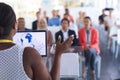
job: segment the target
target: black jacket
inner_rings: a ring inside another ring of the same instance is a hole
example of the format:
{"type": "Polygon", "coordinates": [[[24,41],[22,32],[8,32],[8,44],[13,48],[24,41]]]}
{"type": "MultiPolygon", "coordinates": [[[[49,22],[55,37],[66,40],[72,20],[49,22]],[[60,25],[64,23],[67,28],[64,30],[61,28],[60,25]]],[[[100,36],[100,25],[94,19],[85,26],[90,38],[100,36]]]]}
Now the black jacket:
{"type": "MultiPolygon", "coordinates": [[[[73,44],[70,46],[78,46],[79,45],[78,40],[76,37],[75,31],[69,29],[68,32],[68,36],[73,35],[74,35],[73,44]]],[[[55,34],[55,41],[56,43],[60,34],[61,37],[61,41],[62,43],[64,39],[62,31],[61,30],[59,31],[55,34]]]]}
{"type": "Polygon", "coordinates": [[[38,21],[36,19],[34,22],[33,20],[32,26],[32,30],[37,30],[37,23],[38,21]]]}

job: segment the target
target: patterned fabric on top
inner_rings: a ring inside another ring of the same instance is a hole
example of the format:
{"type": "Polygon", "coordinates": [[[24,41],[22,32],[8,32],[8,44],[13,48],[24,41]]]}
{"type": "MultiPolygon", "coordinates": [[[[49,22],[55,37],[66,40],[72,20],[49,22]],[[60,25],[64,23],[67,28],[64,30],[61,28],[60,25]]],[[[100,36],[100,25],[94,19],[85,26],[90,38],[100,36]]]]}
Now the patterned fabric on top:
{"type": "Polygon", "coordinates": [[[24,70],[23,63],[23,54],[24,48],[19,47],[21,46],[15,45],[10,48],[5,50],[0,50],[0,80],[30,80],[30,79],[26,74],[24,70]]]}

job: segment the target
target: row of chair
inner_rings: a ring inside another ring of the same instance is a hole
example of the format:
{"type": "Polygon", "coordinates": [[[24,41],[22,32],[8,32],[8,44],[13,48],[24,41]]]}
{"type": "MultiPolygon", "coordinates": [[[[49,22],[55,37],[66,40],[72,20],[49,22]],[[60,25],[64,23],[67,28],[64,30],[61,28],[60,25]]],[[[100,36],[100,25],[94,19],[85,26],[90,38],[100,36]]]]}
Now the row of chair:
{"type": "MultiPolygon", "coordinates": [[[[75,78],[73,79],[77,80],[77,78],[81,78],[83,73],[84,67],[85,62],[84,53],[81,47],[82,46],[76,46],[74,47],[78,49],[79,47],[79,51],[71,52],[64,52],[61,59],[60,73],[60,77],[63,78],[67,78],[65,77],[70,78],[75,78]]],[[[99,79],[100,79],[101,67],[101,58],[102,57],[98,56],[96,58],[95,64],[96,62],[96,76],[97,74],[96,78],[99,79]]],[[[54,53],[55,48],[55,44],[53,44],[51,51],[51,53],[54,53]]],[[[89,73],[87,74],[90,76],[89,73]]],[[[90,77],[86,77],[89,78],[90,78],[90,77]]],[[[91,69],[87,69],[89,70],[91,69]]],[[[91,71],[87,71],[89,72],[91,71]]],[[[87,79],[89,80],[91,79],[87,79]]]]}
{"type": "MultiPolygon", "coordinates": [[[[85,60],[84,56],[80,55],[79,56],[80,52],[79,54],[75,53],[64,53],[62,56],[60,70],[60,76],[63,77],[67,77],[71,76],[75,78],[82,78],[83,71],[84,69],[85,60]]],[[[96,79],[100,79],[101,67],[101,57],[99,56],[98,55],[95,62],[96,64],[96,79]]],[[[90,78],[91,73],[90,75],[90,69],[88,69],[88,75],[87,80],[90,80],[91,76],[90,78]]]]}

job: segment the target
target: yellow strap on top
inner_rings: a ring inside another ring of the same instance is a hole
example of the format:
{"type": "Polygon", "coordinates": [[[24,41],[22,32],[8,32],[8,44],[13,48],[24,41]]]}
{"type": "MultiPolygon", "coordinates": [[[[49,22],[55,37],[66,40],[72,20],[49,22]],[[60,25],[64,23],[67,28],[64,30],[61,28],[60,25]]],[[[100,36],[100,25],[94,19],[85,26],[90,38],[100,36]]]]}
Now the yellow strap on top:
{"type": "Polygon", "coordinates": [[[0,39],[0,43],[13,43],[13,40],[4,39],[0,39]]]}

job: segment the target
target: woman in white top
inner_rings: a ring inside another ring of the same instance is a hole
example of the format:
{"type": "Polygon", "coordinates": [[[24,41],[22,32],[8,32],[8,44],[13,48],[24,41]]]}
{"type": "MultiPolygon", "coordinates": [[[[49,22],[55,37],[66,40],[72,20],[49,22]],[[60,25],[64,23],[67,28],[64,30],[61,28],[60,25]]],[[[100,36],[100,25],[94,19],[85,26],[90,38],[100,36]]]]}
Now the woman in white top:
{"type": "Polygon", "coordinates": [[[59,36],[59,38],[56,45],[56,48],[54,60],[51,72],[49,73],[44,63],[43,64],[43,60],[39,53],[33,48],[29,47],[24,48],[24,49],[20,47],[13,43],[12,39],[17,30],[17,26],[15,13],[14,12],[10,6],[4,3],[0,3],[0,80],[27,80],[31,79],[32,80],[59,80],[60,66],[60,61],[62,53],[62,52],[70,46],[72,42],[73,38],[72,36],[68,38],[65,42],[61,43],[60,44],[61,39],[59,36]]]}

